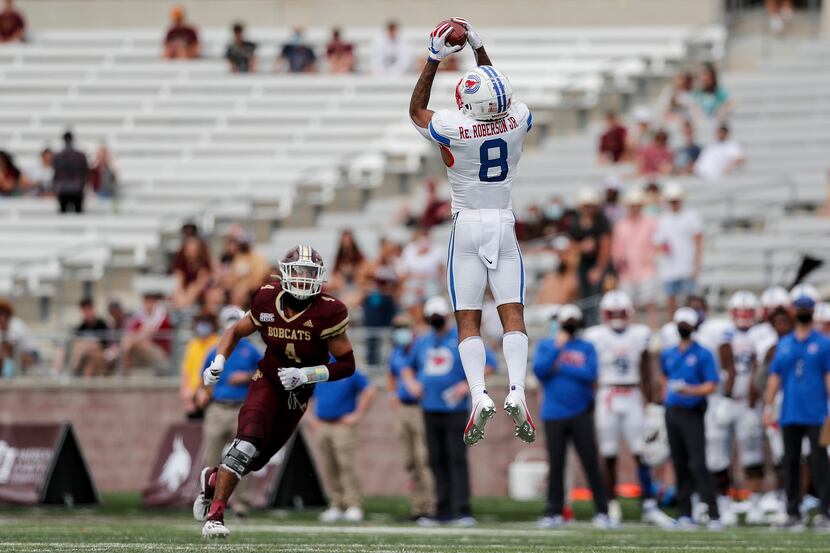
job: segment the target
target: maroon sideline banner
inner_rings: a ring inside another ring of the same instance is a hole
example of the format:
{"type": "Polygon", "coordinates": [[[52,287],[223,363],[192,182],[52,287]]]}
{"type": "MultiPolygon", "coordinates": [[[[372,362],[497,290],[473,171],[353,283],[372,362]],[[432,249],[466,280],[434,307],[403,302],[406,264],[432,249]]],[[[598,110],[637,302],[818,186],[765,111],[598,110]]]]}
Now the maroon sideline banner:
{"type": "MultiPolygon", "coordinates": [[[[199,476],[203,468],[202,455],[202,424],[198,422],[183,422],[171,425],[160,445],[152,471],[142,494],[143,504],[147,507],[191,507],[199,491],[199,476]]],[[[253,508],[325,506],[326,502],[316,467],[301,432],[297,432],[289,441],[262,469],[244,477],[253,479],[250,488],[250,503],[253,508]]]]}
{"type": "Polygon", "coordinates": [[[87,505],[99,503],[99,496],[71,425],[67,423],[13,423],[0,425],[0,503],[24,505],[46,504],[87,505]]]}

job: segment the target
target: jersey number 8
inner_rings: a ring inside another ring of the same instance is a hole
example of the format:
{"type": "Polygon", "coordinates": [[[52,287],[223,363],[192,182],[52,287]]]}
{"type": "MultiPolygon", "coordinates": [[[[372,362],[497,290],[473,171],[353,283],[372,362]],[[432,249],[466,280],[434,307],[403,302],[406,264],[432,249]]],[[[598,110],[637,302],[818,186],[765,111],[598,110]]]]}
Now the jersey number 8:
{"type": "Polygon", "coordinates": [[[495,138],[483,142],[480,147],[480,166],[479,177],[481,182],[503,182],[506,178],[509,170],[507,160],[508,155],[507,144],[502,138],[495,138]],[[499,168],[499,173],[491,176],[489,174],[490,168],[499,168]],[[490,157],[491,150],[498,150],[497,155],[494,159],[490,157]]]}

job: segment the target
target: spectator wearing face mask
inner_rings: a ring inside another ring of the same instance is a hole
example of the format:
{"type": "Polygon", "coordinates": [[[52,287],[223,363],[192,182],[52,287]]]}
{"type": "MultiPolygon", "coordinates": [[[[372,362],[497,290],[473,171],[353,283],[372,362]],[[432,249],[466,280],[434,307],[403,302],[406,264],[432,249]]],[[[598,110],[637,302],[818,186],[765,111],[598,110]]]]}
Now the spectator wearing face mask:
{"type": "Polygon", "coordinates": [[[181,366],[180,395],[188,419],[200,419],[204,416],[203,409],[204,400],[199,396],[202,385],[202,373],[208,352],[214,347],[218,339],[216,319],[212,313],[203,311],[195,316],[193,320],[193,336],[187,343],[181,366]]]}
{"type": "Polygon", "coordinates": [[[413,521],[428,519],[433,515],[435,507],[434,481],[428,462],[423,414],[421,410],[420,401],[423,394],[423,387],[417,380],[409,363],[415,336],[407,318],[402,315],[395,319],[392,337],[393,347],[389,362],[388,385],[392,405],[397,409],[398,431],[405,469],[409,478],[408,488],[411,492],[411,503],[410,514],[413,521]]]}
{"type": "Polygon", "coordinates": [[[598,376],[598,362],[596,350],[592,344],[578,336],[584,322],[581,310],[572,303],[560,307],[557,315],[558,329],[555,336],[541,340],[537,345],[533,361],[533,370],[543,389],[543,400],[541,417],[544,422],[550,468],[546,509],[538,525],[548,528],[564,525],[563,511],[565,504],[564,478],[566,453],[569,441],[573,443],[592,491],[595,509],[594,526],[610,529],[615,523],[608,517],[608,498],[600,470],[593,412],[595,386],[598,376]]]}
{"type": "Polygon", "coordinates": [[[283,45],[280,54],[275,62],[275,71],[286,71],[292,73],[312,73],[316,71],[316,56],[312,48],[305,41],[302,28],[296,26],[289,41],[283,45]]]}

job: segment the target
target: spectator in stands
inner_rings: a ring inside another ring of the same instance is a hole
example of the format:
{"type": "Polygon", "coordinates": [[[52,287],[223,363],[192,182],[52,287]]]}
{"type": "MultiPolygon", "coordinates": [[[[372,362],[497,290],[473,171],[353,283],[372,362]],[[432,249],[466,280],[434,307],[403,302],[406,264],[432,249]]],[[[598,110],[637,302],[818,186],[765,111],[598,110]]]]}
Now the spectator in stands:
{"type": "Polygon", "coordinates": [[[15,9],[13,0],[4,0],[4,9],[0,13],[0,43],[7,43],[22,42],[25,40],[26,26],[25,20],[22,14],[15,9]]]}
{"type": "Polygon", "coordinates": [[[723,123],[731,109],[733,104],[729,97],[728,91],[719,84],[718,74],[714,64],[708,62],[703,64],[698,76],[698,87],[693,91],[693,96],[698,110],[701,115],[707,119],[713,119],[723,123]]]}
{"type": "Polygon", "coordinates": [[[410,70],[411,62],[411,55],[408,43],[400,33],[397,22],[389,21],[386,27],[386,32],[375,39],[372,49],[373,56],[372,63],[372,69],[374,74],[383,74],[398,75],[403,74],[410,70]]]}
{"type": "Polygon", "coordinates": [[[72,343],[69,369],[71,374],[84,377],[103,376],[107,373],[107,360],[105,352],[109,345],[110,335],[110,328],[106,321],[97,315],[92,298],[83,298],[79,304],[82,319],[76,330],[74,339],[72,343]]]}
{"type": "Polygon", "coordinates": [[[451,216],[451,203],[446,197],[441,197],[438,193],[438,183],[436,179],[431,178],[426,181],[427,193],[427,199],[418,224],[421,228],[429,230],[433,227],[449,220],[451,216]]]}
{"type": "Polygon", "coordinates": [[[244,36],[244,25],[240,22],[235,22],[232,27],[233,39],[228,45],[226,49],[225,57],[229,64],[230,71],[233,73],[252,73],[256,72],[257,61],[256,54],[257,44],[253,42],[246,40],[244,36]]]}
{"type": "Polygon", "coordinates": [[[434,481],[428,463],[423,413],[419,404],[424,390],[410,366],[410,358],[415,337],[407,317],[400,316],[395,319],[395,324],[392,337],[394,346],[389,361],[388,384],[390,403],[397,408],[398,434],[401,444],[405,469],[411,482],[407,489],[411,490],[411,520],[428,519],[433,515],[435,506],[434,481]]]}
{"type": "Polygon", "coordinates": [[[21,195],[28,187],[29,181],[21,172],[11,155],[4,151],[0,151],[0,196],[16,196],[21,195]]]}
{"type": "Polygon", "coordinates": [[[554,238],[551,242],[551,248],[555,256],[556,268],[546,273],[539,284],[535,305],[556,306],[570,303],[578,299],[580,291],[578,273],[577,269],[579,265],[580,254],[577,248],[573,247],[570,240],[564,234],[554,238]]]}
{"type": "Polygon", "coordinates": [[[334,277],[339,281],[339,287],[347,286],[352,287],[356,282],[357,276],[362,269],[365,262],[365,258],[360,247],[357,243],[351,229],[343,229],[341,233],[338,247],[333,268],[334,277]]]}
{"type": "Polygon", "coordinates": [[[163,54],[166,59],[197,59],[200,55],[200,45],[198,33],[196,29],[185,21],[185,13],[183,7],[179,6],[174,6],[171,10],[170,14],[171,18],[171,24],[167,31],[164,42],[164,49],[163,54]]]}
{"type": "Polygon", "coordinates": [[[311,73],[316,71],[316,56],[311,46],[306,43],[304,37],[302,27],[295,27],[289,41],[282,46],[280,54],[275,62],[275,71],[287,71],[291,73],[311,73]]]}
{"type": "Polygon", "coordinates": [[[5,378],[11,377],[21,372],[38,360],[39,356],[37,346],[27,325],[20,318],[15,316],[12,304],[6,300],[0,298],[0,375],[5,378]]]}
{"type": "Polygon", "coordinates": [[[232,304],[240,306],[247,306],[252,292],[256,291],[268,278],[270,266],[264,256],[252,247],[250,235],[240,226],[235,226],[230,229],[226,239],[226,249],[223,257],[225,262],[223,270],[220,275],[220,283],[230,294],[232,304]]]}
{"type": "Polygon", "coordinates": [[[391,271],[381,269],[375,272],[373,287],[366,291],[362,301],[363,323],[369,333],[366,342],[366,360],[368,365],[373,366],[380,364],[381,356],[380,346],[385,333],[391,330],[393,320],[398,311],[398,307],[395,294],[397,290],[397,275],[391,271]]]}
{"type": "Polygon", "coordinates": [[[638,106],[633,109],[632,114],[635,124],[634,130],[627,134],[626,160],[632,160],[640,150],[653,142],[654,132],[652,125],[653,114],[650,108],[643,106],[638,106]]]}
{"type": "Polygon", "coordinates": [[[41,151],[37,162],[28,172],[28,178],[31,183],[30,194],[38,196],[44,196],[49,195],[52,191],[52,185],[54,176],[53,161],[53,154],[51,148],[47,147],[41,151]]]}
{"type": "Polygon", "coordinates": [[[181,248],[174,258],[172,273],[176,281],[176,288],[171,297],[174,306],[179,309],[185,309],[191,307],[200,300],[211,278],[213,266],[207,246],[202,239],[194,236],[185,238],[181,248]]]}
{"type": "Polygon", "coordinates": [[[401,259],[401,267],[404,275],[402,304],[407,307],[412,320],[422,320],[421,307],[426,299],[440,293],[445,273],[445,252],[434,244],[430,238],[428,230],[419,229],[414,233],[412,241],[403,248],[401,259]]]}
{"type": "Polygon", "coordinates": [[[599,142],[599,164],[618,163],[623,160],[626,152],[626,141],[628,132],[625,126],[618,117],[616,112],[612,111],[607,111],[605,117],[606,127],[601,136],[599,142]]]}
{"type": "Polygon", "coordinates": [[[105,143],[101,143],[97,149],[94,163],[90,169],[90,183],[93,190],[99,197],[106,198],[112,198],[116,196],[117,192],[117,175],[112,154],[105,143]]]}
{"type": "Polygon", "coordinates": [[[547,203],[542,208],[544,219],[543,235],[548,236],[553,236],[567,233],[570,229],[576,214],[574,211],[566,206],[561,196],[555,195],[549,198],[547,203]]]}
{"type": "Polygon", "coordinates": [[[342,40],[341,35],[341,30],[335,27],[332,31],[331,37],[326,47],[326,57],[328,68],[331,73],[351,73],[355,71],[356,61],[353,44],[342,40]]]}
{"type": "MultiPolygon", "coordinates": [[[[200,367],[198,383],[202,392],[200,396],[205,413],[203,427],[203,466],[215,466],[220,462],[225,448],[236,436],[239,411],[247,396],[249,383],[254,377],[263,354],[248,338],[241,338],[234,350],[225,362],[224,370],[220,376],[219,380],[211,389],[209,403],[207,391],[202,386],[201,372],[211,365],[216,355],[216,347],[211,348],[203,359],[203,363],[200,367]]],[[[233,510],[236,515],[241,517],[246,515],[250,508],[249,499],[251,481],[250,477],[241,480],[234,496],[233,510]]],[[[219,316],[220,327],[224,330],[228,329],[247,314],[236,306],[229,305],[221,310],[219,316]]]]}
{"type": "Polygon", "coordinates": [[[652,142],[638,151],[636,157],[638,171],[638,175],[643,176],[666,175],[671,173],[673,166],[673,153],[671,149],[668,145],[668,134],[664,129],[660,129],[655,132],[652,142]]]}
{"type": "Polygon", "coordinates": [[[694,77],[690,71],[683,71],[676,74],[673,80],[672,84],[666,86],[661,93],[658,102],[660,115],[664,124],[670,124],[680,120],[686,120],[691,116],[690,109],[693,102],[692,94],[694,83],[694,77]]]}
{"type": "Polygon", "coordinates": [[[658,262],[658,275],[667,297],[667,307],[670,314],[674,313],[678,304],[678,298],[688,296],[694,291],[697,279],[700,273],[703,242],[703,228],[701,219],[696,211],[685,208],[683,204],[684,192],[678,183],[670,183],[665,188],[664,197],[668,202],[670,209],[659,216],[655,230],[653,242],[660,254],[658,262]]]}
{"type": "Polygon", "coordinates": [[[109,324],[113,331],[120,332],[126,330],[131,314],[125,311],[121,303],[117,300],[110,300],[108,304],[108,308],[109,324]]]}
{"type": "Polygon", "coordinates": [[[64,149],[53,157],[54,176],[53,185],[58,201],[61,214],[71,210],[77,213],[83,213],[85,191],[89,178],[89,168],[86,155],[74,147],[74,136],[69,130],[63,134],[64,149]]]}
{"type": "Polygon", "coordinates": [[[205,362],[209,352],[215,345],[218,340],[217,325],[215,313],[203,310],[192,318],[192,336],[186,345],[180,368],[180,396],[188,419],[201,419],[204,415],[203,407],[206,402],[206,397],[202,397],[202,372],[206,366],[205,362]]]}
{"type": "Polygon", "coordinates": [[[662,203],[661,189],[657,182],[652,181],[647,184],[644,189],[645,201],[643,210],[645,215],[656,217],[661,213],[662,203]]]}
{"type": "Polygon", "coordinates": [[[314,418],[308,417],[315,430],[315,436],[321,457],[330,503],[329,508],[320,515],[321,522],[362,522],[363,515],[357,459],[359,444],[358,425],[372,403],[376,392],[374,387],[363,372],[356,370],[350,377],[336,381],[319,383],[315,388],[312,400],[314,418]]]}
{"type": "Polygon", "coordinates": [[[541,415],[544,423],[550,467],[547,498],[544,515],[538,524],[545,528],[559,527],[564,524],[565,487],[564,482],[568,441],[572,441],[592,491],[595,508],[594,525],[602,527],[611,527],[612,523],[608,516],[608,499],[600,468],[593,412],[594,390],[598,375],[598,364],[596,351],[593,345],[580,337],[579,332],[583,325],[583,315],[577,306],[570,304],[562,307],[557,314],[558,329],[555,335],[538,342],[533,361],[533,370],[544,391],[541,415]]]}
{"type": "Polygon", "coordinates": [[[765,5],[769,21],[770,29],[773,33],[778,34],[782,33],[785,27],[785,23],[793,18],[793,4],[792,0],[765,0],[765,5]]]}
{"type": "Polygon", "coordinates": [[[535,240],[543,236],[545,224],[545,219],[541,207],[537,204],[532,204],[527,207],[527,211],[526,215],[516,220],[515,227],[515,232],[519,241],[535,240]]]}
{"type": "Polygon", "coordinates": [[[619,203],[620,191],[623,182],[616,176],[609,176],[605,178],[604,189],[604,200],[602,206],[602,211],[611,225],[615,224],[622,218],[625,213],[623,206],[619,203]]]}
{"type": "Polygon", "coordinates": [[[690,119],[685,119],[682,125],[682,129],[684,140],[684,144],[675,150],[673,173],[683,175],[691,174],[695,163],[700,155],[702,149],[696,141],[694,125],[690,119]]]}
{"type": "Polygon", "coordinates": [[[124,373],[128,374],[134,366],[142,366],[157,369],[168,368],[170,363],[170,355],[172,347],[172,337],[173,327],[167,311],[162,301],[162,294],[148,291],[144,293],[142,308],[135,312],[128,321],[122,341],[121,348],[124,373]]]}
{"type": "Polygon", "coordinates": [[[625,194],[626,214],[613,228],[611,254],[613,265],[619,280],[619,287],[630,296],[636,308],[645,308],[650,326],[656,329],[658,324],[656,302],[659,291],[656,272],[656,253],[653,242],[656,225],[656,219],[642,213],[645,198],[643,192],[638,188],[632,188],[625,194]]]}
{"type": "MultiPolygon", "coordinates": [[[[611,234],[611,225],[601,210],[598,194],[592,189],[584,189],[579,193],[578,204],[578,214],[570,231],[570,237],[579,254],[578,275],[581,298],[591,298],[602,293],[604,279],[610,264],[611,234]]],[[[597,310],[594,306],[586,309],[585,318],[586,325],[592,325],[596,323],[597,317],[597,310]]]]}
{"type": "Polygon", "coordinates": [[[730,138],[730,130],[728,126],[722,124],[718,129],[716,142],[706,145],[702,150],[694,165],[694,174],[706,180],[716,180],[732,173],[745,162],[745,156],[742,147],[736,142],[730,138]]]}

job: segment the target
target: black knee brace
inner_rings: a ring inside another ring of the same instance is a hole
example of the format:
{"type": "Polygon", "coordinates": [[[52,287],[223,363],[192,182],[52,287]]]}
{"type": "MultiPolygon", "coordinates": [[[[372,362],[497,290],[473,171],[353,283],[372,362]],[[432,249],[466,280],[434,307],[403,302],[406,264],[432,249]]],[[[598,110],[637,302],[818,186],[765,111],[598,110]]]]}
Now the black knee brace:
{"type": "Polygon", "coordinates": [[[235,439],[222,461],[221,466],[234,474],[240,479],[246,474],[251,463],[259,453],[257,449],[252,443],[239,439],[235,439]]]}

